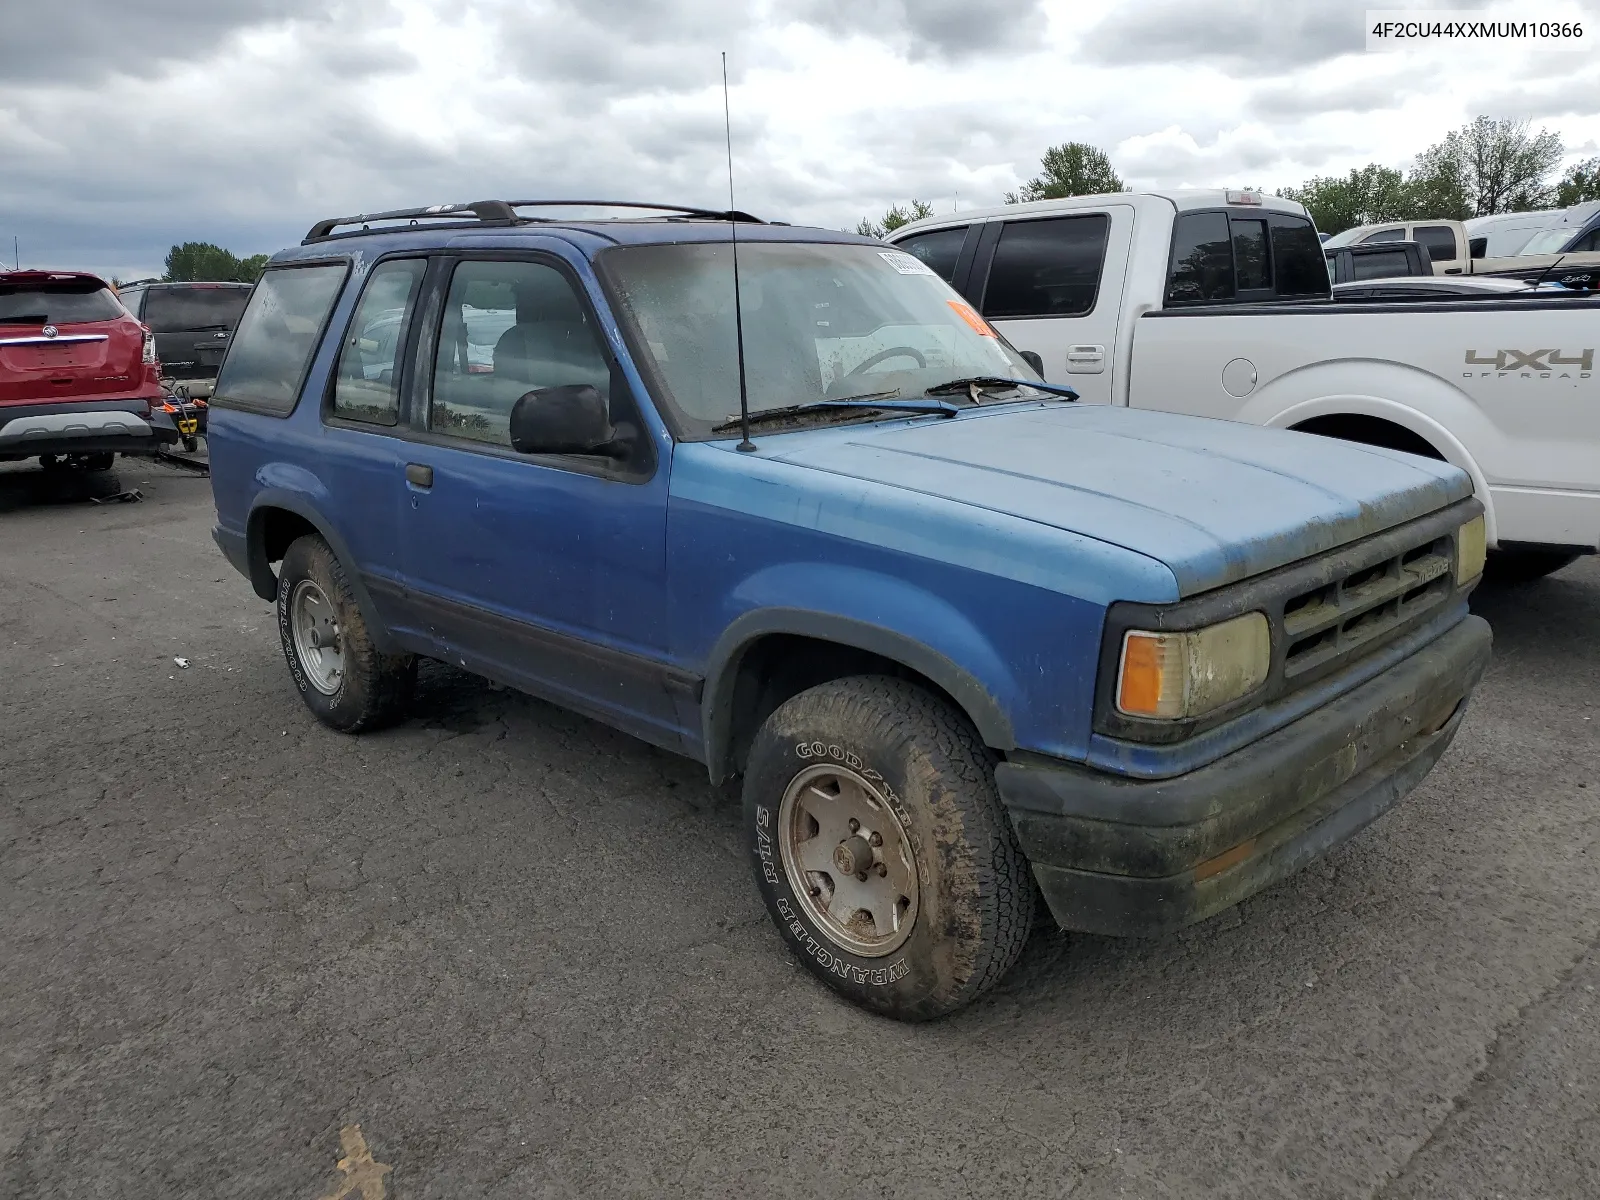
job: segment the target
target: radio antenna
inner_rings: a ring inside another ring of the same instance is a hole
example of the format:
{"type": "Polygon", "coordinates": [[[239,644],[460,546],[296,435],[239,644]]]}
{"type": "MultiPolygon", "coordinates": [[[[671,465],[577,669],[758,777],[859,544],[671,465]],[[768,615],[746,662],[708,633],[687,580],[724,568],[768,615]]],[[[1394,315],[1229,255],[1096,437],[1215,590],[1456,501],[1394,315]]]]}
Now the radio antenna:
{"type": "Polygon", "coordinates": [[[726,51],[721,53],[724,97],[729,196],[729,219],[732,247],[739,396],[742,440],[735,448],[741,452],[754,452],[757,448],[750,439],[748,400],[742,325],[742,310],[737,235],[737,214],[734,196],[733,163],[731,148],[731,112],[729,108],[726,51]]]}

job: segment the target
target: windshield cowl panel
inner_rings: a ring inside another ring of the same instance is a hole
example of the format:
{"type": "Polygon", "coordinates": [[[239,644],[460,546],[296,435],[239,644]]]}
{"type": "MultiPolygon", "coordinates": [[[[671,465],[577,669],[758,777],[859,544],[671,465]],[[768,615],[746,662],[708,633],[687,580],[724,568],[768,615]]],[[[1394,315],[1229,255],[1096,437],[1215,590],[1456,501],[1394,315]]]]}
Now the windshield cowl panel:
{"type": "MultiPolygon", "coordinates": [[[[904,420],[910,415],[897,405],[868,406],[846,419],[832,407],[800,412],[801,407],[865,396],[893,396],[912,402],[948,380],[984,376],[1030,381],[1038,375],[947,284],[913,256],[878,245],[741,241],[738,250],[746,387],[752,420],[765,410],[794,410],[795,427],[848,420],[904,420]]],[[[732,245],[723,243],[616,246],[596,259],[652,390],[682,441],[726,437],[726,422],[740,411],[732,245]]],[[[761,423],[764,433],[790,426],[786,418],[761,423]]]]}

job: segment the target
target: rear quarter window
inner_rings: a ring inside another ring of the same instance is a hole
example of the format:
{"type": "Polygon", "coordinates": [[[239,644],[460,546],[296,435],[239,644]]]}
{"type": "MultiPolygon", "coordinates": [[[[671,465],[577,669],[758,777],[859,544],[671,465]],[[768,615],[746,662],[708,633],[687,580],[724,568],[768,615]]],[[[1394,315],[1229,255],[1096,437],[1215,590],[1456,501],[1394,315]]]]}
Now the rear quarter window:
{"type": "Polygon", "coordinates": [[[285,415],[294,408],[311,360],[322,339],[329,315],[348,271],[346,263],[270,268],[258,283],[240,321],[217,381],[213,403],[285,415]]]}

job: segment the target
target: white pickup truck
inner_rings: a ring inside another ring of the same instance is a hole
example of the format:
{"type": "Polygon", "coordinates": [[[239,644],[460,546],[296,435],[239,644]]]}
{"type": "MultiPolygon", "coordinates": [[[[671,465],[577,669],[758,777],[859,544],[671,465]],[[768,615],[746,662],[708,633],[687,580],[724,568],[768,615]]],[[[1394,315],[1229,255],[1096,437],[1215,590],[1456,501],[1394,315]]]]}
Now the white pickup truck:
{"type": "Polygon", "coordinates": [[[1566,284],[1570,287],[1593,289],[1600,274],[1600,202],[1588,202],[1562,210],[1504,214],[1461,222],[1442,220],[1379,223],[1359,226],[1339,232],[1324,243],[1325,249],[1392,242],[1416,241],[1425,249],[1435,274],[1504,276],[1566,284]]]}
{"type": "Polygon", "coordinates": [[[1600,299],[1562,296],[1448,298],[1422,301],[1331,301],[1322,247],[1300,204],[1251,192],[1175,191],[1108,194],[965,211],[923,219],[896,230],[890,239],[952,283],[1021,351],[1038,357],[1046,379],[1075,387],[1084,402],[1129,405],[1289,428],[1445,459],[1469,472],[1487,509],[1487,533],[1502,578],[1535,578],[1600,548],[1600,378],[1594,373],[1600,340],[1600,299]]]}

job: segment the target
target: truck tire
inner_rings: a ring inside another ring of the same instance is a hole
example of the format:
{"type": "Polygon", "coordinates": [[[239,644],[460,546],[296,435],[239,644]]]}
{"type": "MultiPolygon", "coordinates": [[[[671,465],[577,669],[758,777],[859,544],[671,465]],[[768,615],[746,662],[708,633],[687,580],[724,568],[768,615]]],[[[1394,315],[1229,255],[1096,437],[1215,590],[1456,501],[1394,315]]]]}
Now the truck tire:
{"type": "Polygon", "coordinates": [[[1492,551],[1487,558],[1484,575],[1486,581],[1504,584],[1518,584],[1532,582],[1564,568],[1577,560],[1581,556],[1575,552],[1554,550],[1519,549],[1492,551]]]}
{"type": "Polygon", "coordinates": [[[292,678],[306,705],[325,724],[341,732],[356,733],[377,729],[403,719],[414,691],[417,666],[415,656],[382,654],[373,645],[343,566],[322,537],[306,534],[290,544],[280,566],[276,607],[281,644],[292,678]]]}
{"type": "Polygon", "coordinates": [[[1018,958],[1034,922],[1037,888],[1000,799],[989,754],[965,717],[919,686],[886,676],[857,676],[821,684],[789,699],[772,713],[753,740],[744,777],[743,812],[758,888],[780,935],[808,970],[843,996],[870,1010],[903,1021],[939,1018],[972,1002],[999,980],[1018,958]]]}

